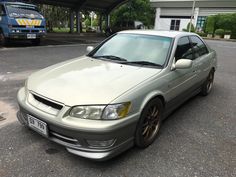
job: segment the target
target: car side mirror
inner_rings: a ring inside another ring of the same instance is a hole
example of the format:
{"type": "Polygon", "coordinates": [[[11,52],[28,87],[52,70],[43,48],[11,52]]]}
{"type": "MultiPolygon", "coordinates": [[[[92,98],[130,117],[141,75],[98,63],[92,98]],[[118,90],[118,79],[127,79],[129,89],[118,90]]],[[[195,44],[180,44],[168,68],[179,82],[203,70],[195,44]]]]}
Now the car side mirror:
{"type": "Polygon", "coordinates": [[[193,61],[188,59],[181,59],[177,60],[178,61],[174,64],[174,68],[172,69],[188,69],[192,67],[193,61]]]}
{"type": "Polygon", "coordinates": [[[94,50],[94,47],[92,46],[88,46],[86,50],[87,50],[88,54],[89,53],[93,50],[94,50]]]}

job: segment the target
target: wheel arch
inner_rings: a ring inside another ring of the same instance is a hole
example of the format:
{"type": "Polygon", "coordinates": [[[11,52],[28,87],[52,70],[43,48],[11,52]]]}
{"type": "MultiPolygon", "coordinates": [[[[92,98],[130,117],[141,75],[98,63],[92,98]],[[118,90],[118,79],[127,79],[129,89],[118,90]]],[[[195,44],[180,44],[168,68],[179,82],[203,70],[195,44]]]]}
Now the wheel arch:
{"type": "Polygon", "coordinates": [[[152,100],[157,98],[161,100],[162,103],[164,108],[165,108],[166,101],[163,93],[159,92],[153,92],[155,93],[150,93],[146,96],[141,105],[141,110],[139,111],[143,112],[142,111],[148,103],[152,100]]]}

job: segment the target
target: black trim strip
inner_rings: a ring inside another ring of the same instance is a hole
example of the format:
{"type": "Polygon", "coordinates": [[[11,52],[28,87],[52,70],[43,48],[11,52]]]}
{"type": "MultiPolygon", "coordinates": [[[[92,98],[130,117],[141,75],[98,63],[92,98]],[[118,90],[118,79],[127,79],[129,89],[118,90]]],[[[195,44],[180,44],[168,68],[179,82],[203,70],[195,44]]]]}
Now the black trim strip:
{"type": "Polygon", "coordinates": [[[171,18],[184,19],[191,19],[191,16],[171,16],[165,15],[161,15],[160,18],[171,18]]]}

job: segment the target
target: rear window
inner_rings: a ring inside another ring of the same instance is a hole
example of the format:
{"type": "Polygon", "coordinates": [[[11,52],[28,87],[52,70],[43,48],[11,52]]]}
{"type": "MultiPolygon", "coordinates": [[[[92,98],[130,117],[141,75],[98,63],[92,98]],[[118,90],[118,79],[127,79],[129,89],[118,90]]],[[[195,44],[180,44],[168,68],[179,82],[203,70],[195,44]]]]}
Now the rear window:
{"type": "Polygon", "coordinates": [[[195,58],[197,58],[208,53],[208,50],[206,46],[199,37],[195,36],[191,36],[190,38],[192,43],[193,49],[195,53],[195,58]]]}

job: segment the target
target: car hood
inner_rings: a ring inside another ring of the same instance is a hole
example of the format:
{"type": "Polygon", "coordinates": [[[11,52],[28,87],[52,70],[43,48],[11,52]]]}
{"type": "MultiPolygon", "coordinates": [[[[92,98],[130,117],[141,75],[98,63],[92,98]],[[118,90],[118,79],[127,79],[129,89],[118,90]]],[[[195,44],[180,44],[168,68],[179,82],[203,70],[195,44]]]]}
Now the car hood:
{"type": "Polygon", "coordinates": [[[116,98],[135,86],[161,71],[160,69],[128,65],[124,65],[108,61],[94,59],[87,57],[82,57],[68,61],[51,66],[35,73],[30,76],[27,83],[27,86],[29,90],[55,101],[62,103],[68,106],[82,105],[99,104],[107,104],[111,102],[116,98]]]}

